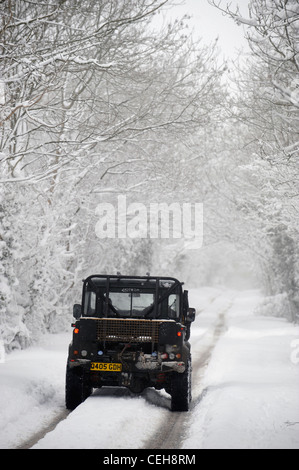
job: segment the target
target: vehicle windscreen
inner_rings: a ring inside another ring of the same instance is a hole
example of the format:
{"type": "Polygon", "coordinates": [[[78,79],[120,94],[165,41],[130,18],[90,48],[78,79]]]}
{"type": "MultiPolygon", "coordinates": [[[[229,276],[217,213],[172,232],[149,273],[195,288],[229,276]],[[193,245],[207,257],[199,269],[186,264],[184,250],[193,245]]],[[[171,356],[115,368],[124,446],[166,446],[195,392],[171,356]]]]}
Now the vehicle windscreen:
{"type": "Polygon", "coordinates": [[[151,306],[154,302],[154,293],[149,292],[119,292],[110,292],[109,297],[111,305],[116,309],[116,313],[120,313],[125,316],[142,316],[146,313],[146,309],[151,306]]]}
{"type": "Polygon", "coordinates": [[[160,285],[158,291],[154,285],[146,286],[133,286],[135,287],[125,286],[122,282],[120,286],[111,285],[107,290],[107,286],[97,285],[94,283],[89,283],[86,288],[84,298],[84,316],[106,317],[117,318],[151,318],[178,319],[180,312],[180,297],[178,288],[172,291],[168,286],[164,287],[160,285]]]}

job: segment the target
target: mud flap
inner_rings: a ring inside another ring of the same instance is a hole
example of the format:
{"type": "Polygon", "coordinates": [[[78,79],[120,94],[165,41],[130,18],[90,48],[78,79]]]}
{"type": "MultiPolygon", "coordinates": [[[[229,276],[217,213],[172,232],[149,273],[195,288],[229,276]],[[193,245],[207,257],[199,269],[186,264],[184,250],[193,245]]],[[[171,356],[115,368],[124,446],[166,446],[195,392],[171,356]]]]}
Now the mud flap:
{"type": "Polygon", "coordinates": [[[189,411],[189,407],[192,399],[191,393],[192,369],[191,360],[191,356],[188,361],[186,369],[184,373],[174,373],[171,382],[171,411],[184,412],[189,411]]]}

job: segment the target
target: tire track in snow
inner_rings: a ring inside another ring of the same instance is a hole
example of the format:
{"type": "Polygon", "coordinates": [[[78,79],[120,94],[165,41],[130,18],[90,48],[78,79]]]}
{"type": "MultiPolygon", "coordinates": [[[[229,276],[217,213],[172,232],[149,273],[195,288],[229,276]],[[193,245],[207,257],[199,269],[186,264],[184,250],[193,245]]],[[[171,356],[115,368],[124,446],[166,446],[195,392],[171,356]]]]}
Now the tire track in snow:
{"type": "Polygon", "coordinates": [[[29,449],[34,446],[37,442],[47,435],[50,432],[54,430],[59,423],[67,418],[70,413],[71,412],[65,409],[61,413],[57,414],[45,428],[39,431],[30,438],[17,447],[17,449],[29,449]]]}
{"type": "MultiPolygon", "coordinates": [[[[218,314],[217,323],[215,324],[213,334],[210,342],[195,360],[193,360],[192,371],[192,389],[196,387],[196,391],[193,395],[190,411],[187,413],[169,412],[169,415],[153,438],[148,441],[144,447],[144,449],[180,449],[184,441],[190,418],[192,411],[199,403],[205,394],[205,390],[200,385],[201,379],[208,365],[214,349],[219,339],[226,329],[226,315],[233,305],[234,299],[231,299],[228,306],[218,314]]],[[[169,408],[170,406],[170,398],[169,400],[169,408]]]]}

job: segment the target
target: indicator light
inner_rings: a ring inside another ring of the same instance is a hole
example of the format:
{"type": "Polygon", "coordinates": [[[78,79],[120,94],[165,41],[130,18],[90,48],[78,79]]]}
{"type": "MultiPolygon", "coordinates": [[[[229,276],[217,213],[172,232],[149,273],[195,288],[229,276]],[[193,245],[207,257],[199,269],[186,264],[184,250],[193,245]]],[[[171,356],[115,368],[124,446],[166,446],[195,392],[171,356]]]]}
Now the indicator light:
{"type": "Polygon", "coordinates": [[[163,353],[162,355],[161,353],[161,358],[164,360],[168,359],[168,354],[167,353],[163,353]]]}
{"type": "Polygon", "coordinates": [[[181,337],[182,336],[182,332],[180,331],[178,331],[177,334],[178,337],[181,337]]]}
{"type": "Polygon", "coordinates": [[[79,329],[77,328],[75,328],[74,331],[75,334],[78,334],[79,333],[79,329]]]}

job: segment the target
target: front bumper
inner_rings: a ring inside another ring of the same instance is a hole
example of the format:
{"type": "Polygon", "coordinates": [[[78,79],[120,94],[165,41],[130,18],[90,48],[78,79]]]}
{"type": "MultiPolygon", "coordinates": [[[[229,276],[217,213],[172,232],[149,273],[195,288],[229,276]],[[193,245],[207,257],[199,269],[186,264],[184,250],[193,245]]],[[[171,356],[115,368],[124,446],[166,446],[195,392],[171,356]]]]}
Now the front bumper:
{"type": "MultiPolygon", "coordinates": [[[[168,372],[174,371],[182,374],[186,370],[186,366],[184,362],[172,361],[165,361],[161,362],[155,361],[138,361],[138,362],[130,364],[128,368],[128,362],[126,365],[124,372],[134,372],[134,370],[139,371],[147,371],[168,372]]],[[[86,369],[90,370],[90,365],[92,361],[85,359],[79,359],[68,364],[71,368],[80,366],[86,369]]]]}
{"type": "Polygon", "coordinates": [[[186,368],[185,363],[183,362],[175,362],[172,361],[168,362],[163,362],[161,366],[161,370],[164,372],[171,370],[173,370],[179,373],[181,373],[185,372],[186,368]]]}
{"type": "Polygon", "coordinates": [[[145,361],[147,362],[138,362],[134,365],[138,370],[147,371],[155,371],[162,372],[175,371],[181,373],[185,371],[186,367],[184,362],[170,361],[163,361],[162,363],[158,362],[151,362],[145,361]]]}

